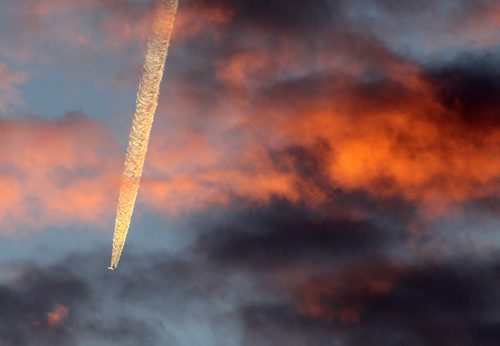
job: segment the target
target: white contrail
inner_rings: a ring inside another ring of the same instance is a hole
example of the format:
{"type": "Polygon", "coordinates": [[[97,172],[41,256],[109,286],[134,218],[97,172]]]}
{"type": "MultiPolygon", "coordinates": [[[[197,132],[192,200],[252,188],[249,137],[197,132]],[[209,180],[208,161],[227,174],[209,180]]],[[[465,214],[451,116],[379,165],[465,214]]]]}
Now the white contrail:
{"type": "Polygon", "coordinates": [[[137,95],[136,110],[131,129],[120,190],[113,241],[111,263],[109,269],[115,269],[118,264],[123,250],[133,211],[144,163],[154,115],[157,107],[160,85],[162,78],[175,16],[179,0],[157,0],[154,16],[152,37],[149,39],[143,71],[137,95]]]}

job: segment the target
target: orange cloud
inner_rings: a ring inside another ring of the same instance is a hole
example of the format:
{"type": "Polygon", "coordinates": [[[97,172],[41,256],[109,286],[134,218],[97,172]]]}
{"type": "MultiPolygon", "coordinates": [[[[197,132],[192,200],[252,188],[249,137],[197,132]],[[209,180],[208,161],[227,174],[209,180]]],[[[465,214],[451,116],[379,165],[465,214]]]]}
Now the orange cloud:
{"type": "Polygon", "coordinates": [[[46,314],[46,322],[49,327],[54,328],[55,328],[61,325],[67,317],[68,317],[69,313],[68,309],[64,306],[59,304],[55,304],[54,309],[46,314]]]}
{"type": "Polygon", "coordinates": [[[458,203],[491,196],[499,192],[500,166],[500,129],[494,127],[475,130],[463,122],[457,114],[447,110],[436,101],[434,91],[427,84],[410,88],[409,100],[385,100],[395,104],[378,106],[368,103],[361,97],[347,95],[330,105],[301,110],[294,120],[277,116],[277,131],[290,142],[310,146],[320,139],[328,143],[331,151],[323,158],[332,183],[348,190],[364,190],[379,196],[399,196],[431,206],[449,203],[458,203]]]}
{"type": "MultiPolygon", "coordinates": [[[[439,81],[429,80],[419,66],[392,54],[376,41],[361,38],[353,49],[347,44],[354,38],[348,35],[337,42],[339,65],[327,58],[335,54],[329,49],[312,53],[309,57],[300,54],[299,46],[292,49],[294,60],[285,54],[286,44],[276,43],[276,54],[270,55],[263,46],[253,51],[245,49],[220,57],[214,73],[227,88],[221,91],[202,117],[198,115],[199,109],[186,106],[200,103],[191,89],[182,89],[174,98],[165,100],[175,112],[169,112],[168,122],[163,123],[161,107],[147,164],[152,174],[145,181],[142,199],[156,208],[182,210],[229,202],[234,195],[265,203],[274,195],[315,204],[326,200],[327,191],[299,172],[281,153],[292,147],[301,147],[309,150],[319,164],[316,170],[327,177],[331,187],[349,191],[363,191],[382,199],[397,197],[416,203],[426,213],[438,213],[470,201],[500,194],[500,151],[500,128],[496,125],[479,127],[468,123],[459,109],[449,109],[440,98],[439,81]],[[316,79],[309,77],[311,72],[306,67],[311,58],[317,62],[316,68],[326,72],[316,79]],[[340,72],[341,61],[347,61],[349,56],[360,57],[340,72]],[[326,149],[317,150],[318,143],[323,143],[326,149]],[[164,134],[160,140],[155,133],[164,134]]],[[[496,108],[486,105],[480,112],[492,112],[496,108]]]]}
{"type": "Polygon", "coordinates": [[[189,210],[206,208],[215,205],[225,205],[234,197],[239,197],[262,203],[266,203],[274,195],[282,195],[292,199],[298,199],[299,195],[293,186],[295,177],[293,173],[277,171],[265,152],[242,151],[238,153],[232,152],[233,147],[222,144],[218,146],[214,143],[210,143],[205,136],[185,131],[182,135],[178,132],[172,140],[162,146],[152,145],[148,158],[148,166],[150,174],[145,174],[141,187],[143,191],[140,198],[147,203],[160,210],[168,210],[175,213],[189,210]],[[150,178],[152,174],[163,178],[150,178]]]}
{"type": "Polygon", "coordinates": [[[25,226],[37,228],[46,226],[78,222],[107,223],[105,217],[113,206],[117,179],[113,174],[119,170],[114,157],[115,145],[107,132],[96,123],[82,116],[76,115],[70,115],[55,121],[37,119],[13,120],[0,120],[0,189],[2,196],[0,204],[0,221],[3,225],[2,230],[8,231],[25,226]]]}

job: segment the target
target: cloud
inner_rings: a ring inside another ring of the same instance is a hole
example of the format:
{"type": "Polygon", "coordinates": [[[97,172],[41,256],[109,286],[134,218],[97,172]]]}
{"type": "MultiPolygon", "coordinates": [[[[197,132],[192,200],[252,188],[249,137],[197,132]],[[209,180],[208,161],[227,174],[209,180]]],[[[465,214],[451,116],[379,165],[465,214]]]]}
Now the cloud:
{"type": "Polygon", "coordinates": [[[146,343],[150,345],[191,345],[201,343],[208,345],[234,345],[237,331],[230,331],[236,324],[229,315],[228,308],[223,306],[223,278],[216,273],[207,271],[196,264],[175,259],[165,253],[144,254],[137,257],[129,252],[130,265],[126,269],[110,273],[103,264],[108,251],[98,251],[88,254],[74,254],[51,265],[39,266],[32,263],[17,264],[19,273],[17,279],[2,281],[0,292],[0,314],[5,321],[0,328],[0,342],[4,345],[36,344],[43,345],[91,344],[110,345],[124,344],[129,345],[146,343]],[[224,329],[224,335],[217,333],[224,329]]]}
{"type": "Polygon", "coordinates": [[[5,119],[0,121],[1,145],[0,186],[2,190],[2,209],[0,216],[4,231],[8,232],[26,227],[41,228],[47,226],[83,222],[99,224],[104,222],[103,217],[108,215],[114,203],[113,192],[117,185],[118,177],[116,161],[116,146],[108,131],[95,122],[78,113],[69,113],[63,117],[53,121],[34,118],[18,119],[5,119]]]}
{"type": "Polygon", "coordinates": [[[478,267],[465,265],[461,263],[456,263],[452,265],[440,265],[431,267],[415,268],[403,276],[398,284],[393,288],[392,292],[381,298],[373,299],[367,304],[368,308],[365,312],[366,321],[353,328],[353,333],[348,342],[353,345],[362,344],[365,337],[371,335],[381,346],[391,342],[403,342],[407,344],[416,344],[438,345],[444,343],[463,345],[481,344],[492,345],[498,336],[493,327],[495,318],[492,306],[498,304],[498,298],[494,291],[498,278],[493,267],[478,267]],[[383,333],[383,330],[391,330],[391,333],[383,333]]]}
{"type": "Polygon", "coordinates": [[[261,29],[275,31],[288,34],[301,33],[305,31],[313,32],[329,25],[333,15],[333,2],[325,0],[316,1],[305,7],[302,1],[276,1],[272,2],[264,1],[243,1],[221,0],[212,0],[201,3],[193,1],[188,2],[186,8],[193,8],[201,12],[219,10],[231,19],[228,23],[234,27],[247,27],[257,30],[261,29]]]}
{"type": "MultiPolygon", "coordinates": [[[[376,257],[394,244],[398,245],[411,237],[399,223],[405,224],[412,214],[411,207],[406,213],[402,210],[394,216],[393,230],[384,230],[372,222],[365,212],[373,204],[367,199],[345,195],[344,199],[350,208],[343,209],[335,207],[335,200],[326,208],[309,208],[305,205],[298,205],[282,200],[273,200],[269,205],[255,206],[236,208],[233,203],[232,215],[230,219],[214,225],[213,229],[204,231],[198,241],[198,253],[205,258],[228,267],[244,268],[261,272],[272,271],[276,268],[280,270],[298,268],[309,268],[313,272],[319,269],[318,263],[325,267],[335,266],[338,261],[376,257]]],[[[383,207],[375,207],[372,213],[382,212],[383,207]]]]}
{"type": "Polygon", "coordinates": [[[400,198],[417,203],[425,214],[439,214],[473,200],[489,198],[498,194],[499,167],[496,163],[500,133],[496,118],[496,69],[493,64],[485,65],[489,55],[466,58],[466,63],[451,62],[444,67],[422,65],[392,52],[380,42],[351,34],[337,35],[336,55],[333,46],[309,51],[308,43],[291,43],[291,47],[301,53],[291,59],[280,52],[280,43],[274,44],[277,49],[272,55],[268,44],[255,47],[242,47],[235,40],[233,49],[215,48],[201,54],[212,58],[216,63],[199,72],[188,62],[187,68],[193,68],[195,77],[175,69],[169,72],[166,88],[179,87],[165,95],[161,102],[148,163],[154,173],[154,179],[145,188],[144,200],[160,209],[173,204],[182,210],[194,205],[227,204],[234,195],[267,203],[274,196],[312,203],[327,199],[325,186],[351,192],[360,190],[382,198],[400,198]],[[319,185],[298,172],[289,153],[293,150],[309,151],[317,159],[312,169],[321,172],[323,179],[319,185]],[[488,92],[476,92],[478,83],[486,88],[488,92]],[[340,59],[339,64],[331,63],[330,56],[340,59]],[[206,84],[212,87],[201,90],[195,86],[206,84]]]}
{"type": "Polygon", "coordinates": [[[152,1],[117,1],[113,0],[101,1],[97,0],[75,1],[45,0],[37,1],[28,0],[22,3],[10,3],[2,5],[7,17],[2,25],[6,29],[1,35],[2,39],[9,43],[0,49],[0,54],[11,61],[29,63],[35,60],[37,64],[53,63],[64,54],[80,61],[96,59],[99,54],[111,54],[115,57],[131,47],[144,46],[150,31],[149,21],[151,17],[152,1]],[[54,55],[54,47],[58,47],[58,56],[54,55]]]}
{"type": "MultiPolygon", "coordinates": [[[[347,4],[319,1],[310,7],[301,7],[299,3],[214,1],[184,3],[179,14],[179,40],[174,41],[147,161],[140,200],[160,212],[179,213],[229,204],[239,198],[268,205],[276,197],[310,206],[330,202],[332,193],[367,193],[380,200],[393,199],[415,203],[427,214],[438,214],[474,201],[496,198],[500,173],[495,159],[500,135],[496,120],[496,68],[489,55],[471,54],[443,65],[420,62],[397,52],[382,39],[345,25],[347,4]],[[307,175],[297,161],[308,159],[307,175]],[[190,25],[193,18],[200,18],[200,30],[190,25]],[[194,32],[181,34],[183,26],[192,27],[194,32]],[[477,85],[488,86],[484,92],[477,93],[477,85]]],[[[97,222],[112,205],[110,188],[116,179],[114,165],[122,160],[105,149],[100,159],[101,148],[114,145],[108,134],[83,139],[75,124],[71,129],[76,145],[70,136],[55,135],[55,141],[72,152],[55,157],[41,157],[51,150],[41,137],[32,151],[23,140],[12,140],[4,156],[34,184],[29,190],[15,174],[3,174],[0,184],[5,192],[3,218],[45,224],[62,222],[59,218],[97,222]],[[63,187],[46,178],[49,168],[33,169],[14,153],[14,149],[40,162],[41,167],[61,166],[71,172],[83,169],[97,170],[99,177],[74,174],[63,187]],[[89,168],[68,157],[79,157],[89,141],[97,154],[84,152],[89,168]]],[[[135,40],[136,34],[127,29],[132,22],[147,22],[150,7],[148,2],[122,3],[112,1],[104,3],[86,3],[81,10],[90,12],[104,6],[107,20],[98,19],[97,27],[109,25],[108,33],[117,32],[127,37],[114,41],[118,45],[135,40]]],[[[63,13],[71,19],[77,4],[48,2],[32,9],[43,26],[46,18],[63,13]]],[[[395,6],[389,2],[378,6],[379,11],[396,11],[402,17],[411,13],[410,5],[395,6]]],[[[37,132],[33,126],[20,121],[21,136],[28,137],[37,132]]],[[[60,132],[40,121],[40,132],[60,132]]],[[[438,4],[428,1],[429,9],[438,4]]]]}
{"type": "MultiPolygon", "coordinates": [[[[242,298],[236,310],[242,321],[242,345],[306,344],[325,345],[335,344],[360,345],[371,339],[375,345],[405,344],[412,345],[439,345],[446,344],[469,345],[479,344],[492,345],[496,342],[494,327],[497,316],[498,296],[495,292],[498,279],[496,272],[498,260],[494,253],[482,258],[454,246],[462,242],[455,229],[451,230],[442,225],[440,231],[451,233],[444,245],[442,238],[430,236],[426,241],[411,231],[415,220],[419,219],[411,208],[397,211],[393,207],[377,205],[371,216],[339,216],[335,209],[308,208],[304,205],[298,206],[282,201],[275,201],[269,206],[246,206],[218,216],[213,223],[203,223],[194,253],[205,263],[213,264],[228,277],[247,277],[256,296],[248,301],[242,298]],[[444,255],[451,250],[453,255],[444,255]]],[[[479,223],[467,227],[469,243],[480,241],[479,223]]],[[[357,195],[345,196],[346,201],[368,208],[371,204],[369,199],[356,200],[357,195]]]]}
{"type": "Polygon", "coordinates": [[[441,101],[447,108],[456,113],[458,118],[464,122],[464,125],[469,127],[473,130],[482,129],[483,131],[489,128],[498,128],[500,120],[497,115],[499,105],[498,98],[500,91],[500,86],[498,80],[499,72],[496,66],[498,62],[498,57],[490,52],[480,54],[475,54],[465,53],[456,59],[453,63],[447,64],[443,64],[431,70],[428,77],[431,81],[437,85],[437,93],[441,101]]]}
{"type": "MultiPolygon", "coordinates": [[[[88,300],[88,287],[70,272],[62,270],[58,273],[43,273],[39,268],[31,266],[20,269],[23,274],[17,279],[12,281],[7,285],[2,283],[0,298],[0,303],[5,320],[0,329],[0,337],[3,344],[10,345],[31,344],[35,342],[42,344],[53,344],[60,345],[74,340],[69,336],[69,331],[65,324],[61,324],[58,328],[52,328],[56,322],[57,316],[62,317],[65,313],[61,306],[71,307],[71,311],[77,313],[79,304],[88,300]]],[[[71,322],[72,316],[68,315],[66,322],[71,322]]]]}
{"type": "Polygon", "coordinates": [[[498,304],[498,296],[494,287],[499,283],[492,267],[482,268],[479,275],[473,272],[478,268],[441,266],[409,269],[396,283],[391,281],[385,282],[386,277],[376,277],[370,282],[358,281],[350,282],[348,278],[353,275],[360,275],[350,272],[347,277],[339,277],[337,281],[327,281],[310,288],[306,294],[317,294],[306,310],[306,315],[283,304],[273,304],[249,306],[241,312],[245,318],[245,333],[243,344],[249,345],[255,342],[264,345],[271,345],[282,342],[293,345],[297,345],[312,342],[316,345],[329,345],[333,343],[353,345],[364,345],[368,339],[375,345],[405,344],[410,345],[443,345],[441,344],[472,345],[477,344],[494,345],[498,336],[494,328],[496,317],[495,308],[498,304]],[[358,304],[365,304],[360,315],[356,311],[358,304]],[[314,307],[319,308],[320,315],[312,314],[314,307]],[[339,285],[345,285],[345,291],[338,292],[339,285]]]}
{"type": "MultiPolygon", "coordinates": [[[[497,316],[498,295],[497,258],[491,255],[481,259],[452,246],[459,241],[455,229],[447,245],[454,251],[453,256],[442,256],[434,248],[432,256],[427,256],[428,244],[443,241],[433,237],[425,242],[411,231],[416,215],[414,208],[398,200],[381,203],[366,194],[343,194],[340,200],[346,208],[337,209],[333,199],[330,208],[309,207],[275,199],[268,205],[243,201],[218,212],[201,213],[191,223],[196,236],[193,243],[173,257],[167,253],[140,250],[131,243],[122,267],[112,273],[104,269],[109,250],[97,249],[89,253],[74,253],[51,264],[9,263],[8,268],[16,273],[2,276],[0,286],[0,314],[11,316],[0,329],[0,342],[7,345],[29,344],[35,339],[40,345],[89,344],[112,345],[116,344],[185,345],[246,345],[361,344],[370,338],[376,346],[394,343],[439,345],[452,343],[467,345],[477,344],[494,345],[497,340],[494,327],[497,316]],[[49,326],[49,316],[58,323],[56,328],[49,326]]],[[[467,238],[479,240],[479,233],[471,231],[467,238]]],[[[472,224],[468,229],[475,230],[479,224],[472,224]]]]}
{"type": "Polygon", "coordinates": [[[13,108],[23,103],[23,100],[21,95],[17,88],[17,86],[27,81],[27,77],[25,73],[23,73],[14,71],[7,66],[7,65],[0,61],[0,114],[4,114],[9,111],[13,108]]]}
{"type": "Polygon", "coordinates": [[[46,314],[46,320],[44,321],[49,327],[56,328],[61,325],[68,316],[68,309],[62,305],[58,304],[55,304],[54,308],[46,314]]]}

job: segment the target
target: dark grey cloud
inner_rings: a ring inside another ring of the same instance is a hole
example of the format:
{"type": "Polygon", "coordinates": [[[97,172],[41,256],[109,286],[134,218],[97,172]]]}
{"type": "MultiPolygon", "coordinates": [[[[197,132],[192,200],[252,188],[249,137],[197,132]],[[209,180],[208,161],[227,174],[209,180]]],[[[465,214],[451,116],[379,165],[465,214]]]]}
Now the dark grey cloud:
{"type": "MultiPolygon", "coordinates": [[[[311,209],[301,204],[295,205],[283,200],[277,200],[268,206],[257,206],[241,211],[234,216],[217,224],[209,232],[205,231],[199,240],[198,251],[212,261],[224,266],[261,271],[279,271],[296,266],[311,266],[317,268],[328,268],[338,262],[359,260],[378,256],[384,253],[386,246],[403,241],[411,235],[405,233],[404,220],[394,221],[392,230],[388,231],[379,227],[368,219],[353,219],[349,215],[341,216],[341,210],[334,207],[311,209]]],[[[363,206],[361,202],[355,200],[356,196],[346,196],[345,200],[352,199],[350,212],[354,213],[356,204],[363,206]]]]}
{"type": "MultiPolygon", "coordinates": [[[[258,296],[272,295],[270,299],[242,302],[236,310],[242,322],[242,345],[305,345],[363,345],[369,340],[373,345],[494,345],[498,337],[495,326],[497,322],[500,295],[495,292],[500,279],[496,257],[489,255],[487,261],[476,259],[465,253],[446,257],[439,253],[439,246],[452,248],[453,244],[434,244],[434,253],[425,253],[436,240],[430,235],[426,237],[412,235],[414,210],[400,202],[374,203],[366,196],[344,194],[343,201],[349,205],[350,212],[371,206],[372,217],[359,218],[341,218],[335,208],[309,208],[304,205],[277,200],[266,206],[248,206],[233,208],[230,216],[218,217],[213,227],[205,224],[195,252],[204,260],[230,275],[248,275],[258,296]]],[[[310,163],[304,162],[304,174],[310,163]]]]}
{"type": "Polygon", "coordinates": [[[465,53],[459,56],[452,61],[438,67],[430,68],[427,77],[435,86],[437,90],[437,94],[441,102],[449,109],[459,116],[464,123],[472,127],[484,127],[488,128],[500,126],[500,81],[499,56],[490,51],[485,53],[465,53]]]}
{"type": "Polygon", "coordinates": [[[273,1],[267,0],[258,0],[254,1],[250,0],[237,1],[231,0],[209,0],[204,2],[194,1],[189,1],[185,6],[194,8],[205,9],[217,9],[230,12],[232,16],[230,25],[234,28],[260,30],[268,31],[278,35],[297,35],[310,34],[329,27],[334,20],[336,5],[335,1],[323,0],[315,0],[311,1],[299,0],[284,1],[284,0],[273,1]]]}
{"type": "Polygon", "coordinates": [[[394,290],[385,296],[370,300],[366,305],[362,321],[352,328],[352,334],[349,338],[349,345],[364,345],[367,337],[376,340],[375,345],[434,345],[451,344],[459,346],[466,345],[495,345],[499,336],[497,327],[499,296],[496,290],[500,278],[497,264],[490,265],[486,264],[474,265],[458,262],[451,264],[440,264],[411,269],[401,277],[394,290]]]}
{"type": "Polygon", "coordinates": [[[194,245],[177,259],[166,253],[139,253],[129,248],[119,269],[111,273],[105,269],[109,251],[75,254],[45,266],[28,263],[12,266],[16,275],[4,277],[0,291],[0,319],[7,321],[0,328],[0,343],[7,345],[87,345],[199,345],[362,345],[369,339],[375,345],[494,345],[498,337],[495,326],[500,297],[495,291],[500,279],[497,262],[492,258],[487,262],[456,256],[449,260],[431,256],[428,260],[410,254],[418,252],[409,228],[415,211],[399,201],[378,203],[363,195],[343,193],[343,203],[351,206],[345,209],[331,207],[313,208],[280,200],[264,206],[241,201],[224,212],[219,212],[209,218],[200,213],[200,221],[193,223],[200,235],[194,245]],[[68,309],[68,316],[57,326],[52,327],[44,322],[57,303],[68,309]],[[349,212],[366,208],[364,217],[349,217],[349,212]]]}
{"type": "MultiPolygon", "coordinates": [[[[68,270],[62,268],[58,271],[32,266],[20,269],[24,273],[10,285],[1,285],[0,290],[0,311],[2,323],[0,327],[0,340],[3,345],[28,345],[37,343],[42,344],[62,345],[73,342],[74,336],[65,325],[53,332],[46,323],[46,314],[54,309],[55,305],[59,304],[71,308],[71,313],[77,315],[80,307],[88,302],[90,292],[87,284],[68,270]]],[[[71,322],[74,317],[70,317],[71,322]]]]}
{"type": "MultiPolygon", "coordinates": [[[[375,346],[408,345],[440,345],[447,344],[461,346],[484,345],[496,345],[499,336],[497,327],[499,298],[497,291],[499,277],[497,264],[465,265],[460,263],[405,268],[398,276],[393,286],[383,293],[375,294],[371,291],[369,285],[363,288],[362,276],[370,273],[355,273],[348,271],[336,278],[333,285],[327,286],[315,297],[322,306],[321,315],[305,314],[292,305],[273,304],[248,306],[240,310],[245,322],[245,346],[257,342],[263,345],[287,344],[294,345],[312,344],[317,345],[365,345],[368,341],[375,346]],[[343,321],[335,315],[339,311],[353,311],[348,309],[359,309],[357,319],[343,321]],[[339,292],[337,286],[339,282],[350,282],[339,292]],[[353,274],[358,276],[357,280],[352,281],[353,274]]],[[[323,285],[332,278],[326,277],[323,285]]],[[[379,277],[375,276],[370,279],[375,281],[379,277]]],[[[373,270],[373,266],[366,268],[373,270]]]]}
{"type": "Polygon", "coordinates": [[[140,344],[155,345],[197,345],[206,337],[208,345],[231,345],[236,336],[229,332],[222,338],[211,334],[211,327],[216,330],[232,323],[223,310],[218,307],[216,302],[224,292],[223,279],[220,275],[198,265],[175,259],[165,253],[148,254],[143,256],[128,253],[126,265],[112,273],[105,269],[107,251],[75,254],[48,266],[40,266],[33,263],[26,263],[14,266],[16,274],[14,278],[3,279],[0,289],[0,318],[3,322],[0,328],[0,344],[5,345],[136,345],[140,344]],[[59,305],[67,309],[67,314],[58,324],[51,325],[47,314],[54,311],[59,305]],[[218,319],[219,326],[215,323],[210,327],[210,323],[218,319]]]}
{"type": "MultiPolygon", "coordinates": [[[[497,325],[500,297],[496,291],[499,278],[498,261],[485,262],[456,258],[449,262],[441,260],[408,264],[387,261],[382,258],[360,258],[352,248],[341,241],[336,243],[325,241],[320,245],[315,241],[318,223],[310,219],[310,238],[297,241],[296,231],[302,224],[294,222],[298,217],[291,212],[284,209],[281,220],[290,221],[283,228],[289,230],[290,236],[282,235],[279,241],[263,237],[261,228],[262,219],[258,213],[252,212],[237,226],[225,224],[226,230],[209,235],[224,245],[227,229],[232,229],[238,240],[230,246],[213,249],[226,256],[222,262],[220,257],[214,259],[223,267],[232,267],[236,270],[246,270],[248,263],[254,263],[256,272],[271,271],[276,278],[269,280],[260,275],[255,276],[254,280],[267,280],[267,285],[288,297],[286,301],[279,300],[263,303],[245,304],[238,309],[244,324],[242,345],[256,344],[263,345],[285,344],[296,345],[306,344],[323,345],[364,345],[368,340],[375,345],[441,345],[446,344],[461,345],[494,345],[498,338],[497,325]],[[328,257],[343,257],[343,261],[332,263],[324,260],[328,257]],[[313,262],[313,266],[304,267],[304,263],[297,263],[297,258],[313,262]],[[343,247],[350,256],[338,251],[336,246],[343,247]],[[321,250],[329,247],[332,253],[327,254],[321,250]],[[248,236],[249,229],[253,229],[254,237],[248,236]],[[246,225],[247,231],[241,231],[242,225],[246,225]]],[[[358,250],[365,252],[362,242],[358,250]]],[[[375,240],[372,245],[375,249],[379,244],[375,240]]]]}

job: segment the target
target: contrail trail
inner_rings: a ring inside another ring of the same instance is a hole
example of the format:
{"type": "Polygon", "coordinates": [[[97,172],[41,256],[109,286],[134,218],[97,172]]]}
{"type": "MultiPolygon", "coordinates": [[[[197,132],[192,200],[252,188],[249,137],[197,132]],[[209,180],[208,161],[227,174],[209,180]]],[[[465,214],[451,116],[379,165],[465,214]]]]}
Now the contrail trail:
{"type": "Polygon", "coordinates": [[[168,48],[178,4],[178,0],[157,0],[154,14],[153,29],[152,35],[148,42],[147,52],[137,95],[136,110],[131,129],[122,178],[116,217],[110,269],[115,269],[119,262],[124,246],[135,204],[138,189],[143,168],[152,124],[157,106],[160,86],[163,75],[168,48]]]}

